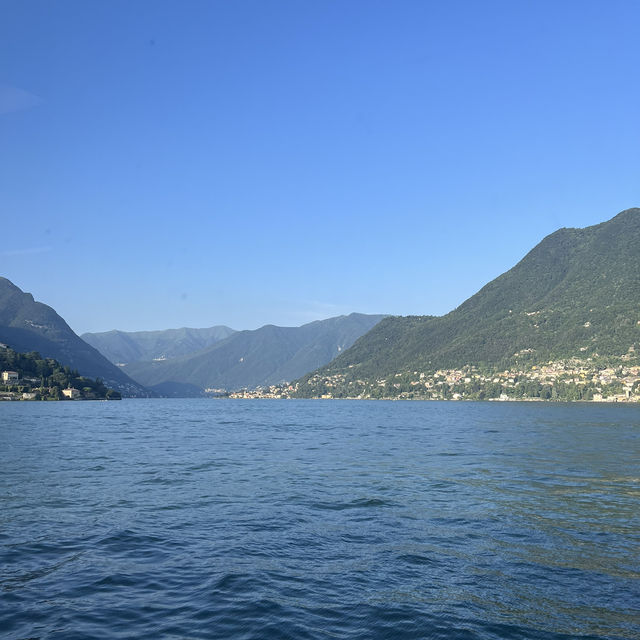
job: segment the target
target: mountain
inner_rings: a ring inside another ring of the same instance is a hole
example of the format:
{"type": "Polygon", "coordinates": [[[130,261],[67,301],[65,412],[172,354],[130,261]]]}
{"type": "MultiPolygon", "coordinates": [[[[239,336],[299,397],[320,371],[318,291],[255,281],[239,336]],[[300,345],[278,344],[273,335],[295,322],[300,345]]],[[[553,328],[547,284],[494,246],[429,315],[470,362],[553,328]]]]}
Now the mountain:
{"type": "Polygon", "coordinates": [[[100,333],[85,333],[80,337],[115,364],[128,363],[180,357],[202,350],[228,337],[235,332],[228,327],[222,325],[204,329],[185,328],[154,331],[125,332],[116,330],[100,333]]]}
{"type": "Polygon", "coordinates": [[[328,362],[338,354],[352,345],[355,340],[376,325],[385,316],[354,314],[309,323],[299,327],[280,327],[269,325],[250,331],[240,331],[198,353],[162,361],[133,363],[125,367],[125,371],[140,383],[157,389],[161,393],[168,395],[174,387],[177,396],[189,390],[211,388],[232,390],[244,387],[252,388],[292,380],[328,362]]]}
{"type": "Polygon", "coordinates": [[[387,317],[331,363],[300,380],[303,395],[317,395],[324,391],[326,380],[338,375],[344,384],[360,380],[367,382],[409,372],[432,372],[438,369],[475,365],[491,369],[522,366],[569,358],[591,359],[632,353],[636,344],[640,347],[640,208],[625,210],[607,222],[582,229],[563,228],[545,238],[514,267],[488,284],[457,308],[444,316],[387,317]]]}
{"type": "Polygon", "coordinates": [[[76,370],[83,376],[102,379],[107,386],[115,389],[127,396],[148,396],[149,392],[110,362],[94,348],[83,341],[51,307],[35,301],[32,295],[24,292],[7,279],[0,277],[0,342],[5,343],[17,352],[29,352],[36,351],[46,358],[52,358],[76,370]]]}

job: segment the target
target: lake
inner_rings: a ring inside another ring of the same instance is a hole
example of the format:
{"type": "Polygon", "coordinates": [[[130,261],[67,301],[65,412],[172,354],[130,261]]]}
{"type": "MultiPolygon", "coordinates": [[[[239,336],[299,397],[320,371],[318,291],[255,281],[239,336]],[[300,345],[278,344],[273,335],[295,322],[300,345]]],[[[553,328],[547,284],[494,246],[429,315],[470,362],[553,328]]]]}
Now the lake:
{"type": "Polygon", "coordinates": [[[640,638],[640,406],[533,403],[471,403],[336,401],[202,400],[126,400],[121,402],[3,403],[0,407],[0,635],[9,639],[74,638],[376,639],[389,638],[498,639],[640,638]]]}

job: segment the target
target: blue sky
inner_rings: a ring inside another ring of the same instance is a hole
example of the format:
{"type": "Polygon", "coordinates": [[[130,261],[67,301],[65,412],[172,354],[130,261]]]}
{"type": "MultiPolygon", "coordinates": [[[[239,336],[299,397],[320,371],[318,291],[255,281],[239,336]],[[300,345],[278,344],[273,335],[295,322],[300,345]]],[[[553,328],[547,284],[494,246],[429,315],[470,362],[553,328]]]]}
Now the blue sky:
{"type": "Polygon", "coordinates": [[[349,1],[117,2],[0,0],[0,210],[2,218],[1,274],[56,309],[76,331],[135,330],[226,324],[242,330],[267,324],[292,325],[353,311],[406,315],[446,313],[517,261],[546,235],[563,226],[580,227],[598,223],[640,202],[639,2],[349,1]]]}

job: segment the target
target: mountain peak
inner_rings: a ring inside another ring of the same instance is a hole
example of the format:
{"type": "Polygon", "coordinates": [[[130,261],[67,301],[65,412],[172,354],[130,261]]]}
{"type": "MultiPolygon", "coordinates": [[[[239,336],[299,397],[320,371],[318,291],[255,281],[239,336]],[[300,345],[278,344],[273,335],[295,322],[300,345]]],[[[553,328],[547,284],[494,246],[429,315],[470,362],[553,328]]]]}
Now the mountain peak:
{"type": "Polygon", "coordinates": [[[626,354],[640,343],[640,208],[630,208],[603,223],[579,229],[563,228],[547,236],[511,269],[489,283],[453,311],[442,317],[387,318],[361,339],[350,349],[318,372],[322,376],[338,374],[366,379],[380,379],[395,373],[477,365],[495,367],[507,367],[523,354],[533,362],[544,363],[557,358],[617,357],[626,354]]]}
{"type": "Polygon", "coordinates": [[[77,336],[63,319],[50,307],[45,304],[35,301],[32,295],[24,292],[8,279],[0,277],[0,342],[5,343],[18,352],[38,351],[42,356],[53,358],[63,364],[78,370],[81,374],[91,378],[100,378],[111,387],[119,390],[125,395],[148,395],[147,391],[111,363],[100,353],[77,336]]]}

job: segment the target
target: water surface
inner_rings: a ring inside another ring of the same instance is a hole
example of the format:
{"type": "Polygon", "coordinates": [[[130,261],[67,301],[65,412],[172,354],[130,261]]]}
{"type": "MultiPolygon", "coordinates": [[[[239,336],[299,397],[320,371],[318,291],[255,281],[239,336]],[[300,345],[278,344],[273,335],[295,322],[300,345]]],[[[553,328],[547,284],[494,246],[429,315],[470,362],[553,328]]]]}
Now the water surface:
{"type": "Polygon", "coordinates": [[[640,638],[640,407],[578,404],[309,401],[134,400],[117,403],[5,403],[0,406],[0,630],[6,638],[314,638],[425,638],[488,639],[640,638]]]}

